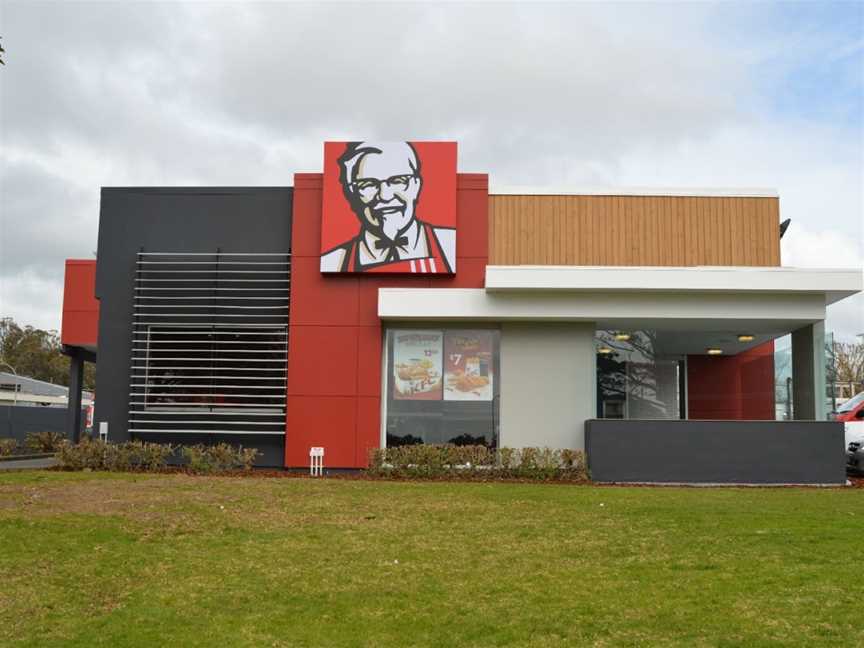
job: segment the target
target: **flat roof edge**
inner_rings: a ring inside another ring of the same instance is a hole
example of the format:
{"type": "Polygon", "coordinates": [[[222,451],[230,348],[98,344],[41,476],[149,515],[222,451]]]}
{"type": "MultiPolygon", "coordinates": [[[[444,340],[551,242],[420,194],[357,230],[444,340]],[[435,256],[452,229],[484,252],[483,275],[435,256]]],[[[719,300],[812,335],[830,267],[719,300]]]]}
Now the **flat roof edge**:
{"type": "Polygon", "coordinates": [[[691,188],[653,187],[572,187],[568,188],[546,187],[497,186],[491,185],[489,191],[490,195],[527,195],[550,196],[649,196],[682,197],[727,197],[750,198],[780,198],[777,190],[773,188],[729,188],[721,187],[711,188],[695,187],[691,188]]]}
{"type": "Polygon", "coordinates": [[[834,267],[765,266],[721,266],[717,265],[687,266],[663,266],[589,265],[568,265],[510,264],[502,265],[490,264],[486,266],[487,271],[500,272],[574,272],[583,273],[600,271],[612,273],[655,272],[722,273],[759,273],[832,274],[841,273],[864,277],[864,268],[834,267]]]}
{"type": "Polygon", "coordinates": [[[135,193],[158,194],[215,194],[289,191],[293,190],[293,185],[284,186],[101,186],[102,193],[135,193]]]}
{"type": "Polygon", "coordinates": [[[668,292],[692,293],[701,292],[753,294],[757,293],[819,293],[824,295],[827,305],[864,291],[864,271],[857,268],[847,269],[773,267],[713,267],[709,266],[689,267],[562,266],[490,266],[486,268],[486,290],[490,292],[668,292]]]}

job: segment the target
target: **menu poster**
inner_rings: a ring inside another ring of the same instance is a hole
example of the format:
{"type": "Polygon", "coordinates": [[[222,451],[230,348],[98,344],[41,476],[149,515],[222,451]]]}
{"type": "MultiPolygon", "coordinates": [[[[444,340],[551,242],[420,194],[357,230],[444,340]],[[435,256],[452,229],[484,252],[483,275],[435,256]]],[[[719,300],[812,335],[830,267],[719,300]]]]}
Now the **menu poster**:
{"type": "Polygon", "coordinates": [[[442,400],[442,332],[421,330],[395,330],[393,334],[393,373],[394,385],[393,398],[399,400],[442,400]]]}
{"type": "Polygon", "coordinates": [[[473,401],[491,401],[493,397],[493,381],[494,377],[493,356],[493,330],[476,330],[474,331],[456,331],[446,333],[444,345],[444,400],[473,401]]]}

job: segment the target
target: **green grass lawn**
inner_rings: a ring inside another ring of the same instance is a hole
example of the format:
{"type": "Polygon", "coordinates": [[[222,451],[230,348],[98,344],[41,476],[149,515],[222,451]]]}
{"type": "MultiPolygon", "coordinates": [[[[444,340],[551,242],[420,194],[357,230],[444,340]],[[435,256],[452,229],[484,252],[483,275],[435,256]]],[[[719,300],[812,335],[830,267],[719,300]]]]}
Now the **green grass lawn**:
{"type": "Polygon", "coordinates": [[[864,490],[802,489],[615,488],[499,483],[396,483],[338,480],[224,478],[31,472],[0,475],[0,644],[14,646],[572,646],[864,646],[864,490]]]}

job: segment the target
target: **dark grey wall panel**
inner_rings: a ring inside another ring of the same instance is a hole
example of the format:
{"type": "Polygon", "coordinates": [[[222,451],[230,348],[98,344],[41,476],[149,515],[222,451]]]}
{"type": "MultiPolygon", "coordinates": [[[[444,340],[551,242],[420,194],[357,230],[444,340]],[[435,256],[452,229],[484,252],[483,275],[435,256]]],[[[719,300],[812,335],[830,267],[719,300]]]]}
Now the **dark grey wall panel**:
{"type": "MultiPolygon", "coordinates": [[[[0,438],[13,438],[21,442],[25,441],[27,433],[48,431],[67,435],[66,425],[67,407],[9,406],[0,406],[0,438]]],[[[79,420],[83,423],[86,418],[85,410],[82,410],[82,415],[79,420]]]]}
{"type": "MultiPolygon", "coordinates": [[[[290,187],[245,188],[103,188],[101,197],[96,292],[100,302],[99,343],[96,384],[95,428],[102,421],[109,423],[109,439],[117,441],[128,440],[128,415],[133,289],[136,266],[136,256],[139,251],[189,253],[283,253],[290,250],[291,238],[292,192],[290,187]]],[[[243,445],[255,445],[247,436],[243,445]]],[[[262,443],[269,448],[274,442],[270,439],[262,443]]]]}
{"type": "Polygon", "coordinates": [[[749,483],[841,484],[845,482],[843,423],[814,421],[707,421],[591,420],[586,422],[586,451],[592,479],[601,482],[749,483]]]}

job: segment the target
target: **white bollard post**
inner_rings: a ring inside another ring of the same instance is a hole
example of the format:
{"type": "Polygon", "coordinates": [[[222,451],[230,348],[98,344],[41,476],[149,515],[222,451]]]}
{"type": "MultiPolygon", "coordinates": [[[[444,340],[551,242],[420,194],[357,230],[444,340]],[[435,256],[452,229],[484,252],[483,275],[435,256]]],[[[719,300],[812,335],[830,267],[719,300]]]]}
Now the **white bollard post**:
{"type": "Polygon", "coordinates": [[[311,447],[309,452],[310,460],[310,476],[322,476],[323,472],[323,467],[324,447],[311,447]]]}

